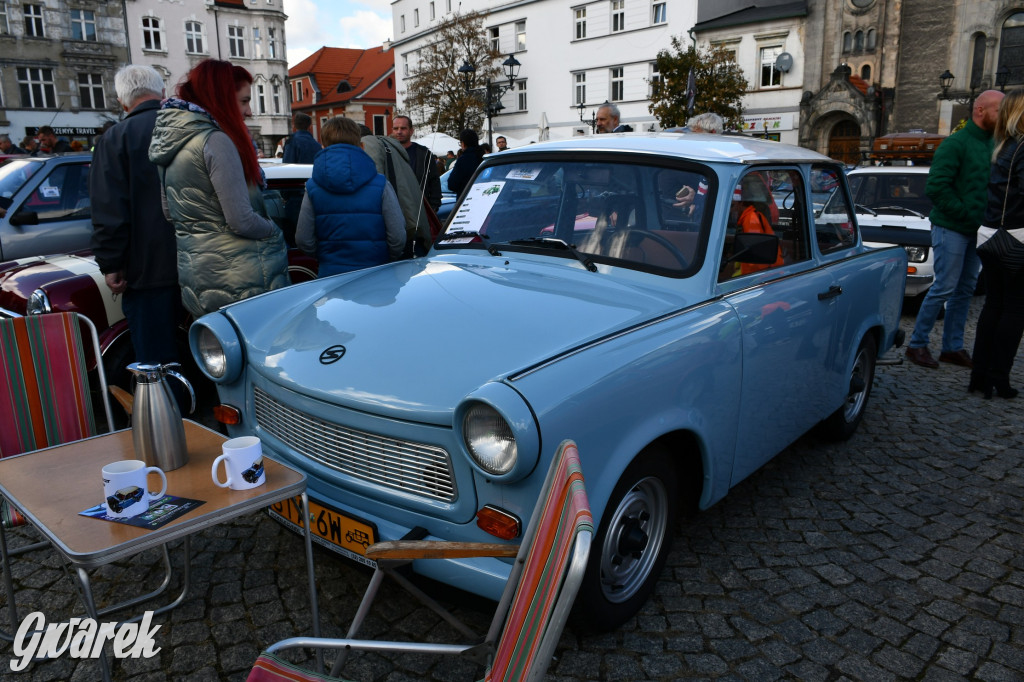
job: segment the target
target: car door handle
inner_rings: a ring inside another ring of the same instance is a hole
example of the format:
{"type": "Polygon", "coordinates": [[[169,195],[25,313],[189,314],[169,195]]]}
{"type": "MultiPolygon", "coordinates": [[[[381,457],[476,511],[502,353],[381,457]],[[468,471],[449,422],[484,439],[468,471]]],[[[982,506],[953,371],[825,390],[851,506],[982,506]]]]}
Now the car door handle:
{"type": "Polygon", "coordinates": [[[825,292],[819,293],[817,296],[818,300],[822,300],[823,301],[829,299],[834,298],[842,294],[842,287],[833,285],[825,292]]]}

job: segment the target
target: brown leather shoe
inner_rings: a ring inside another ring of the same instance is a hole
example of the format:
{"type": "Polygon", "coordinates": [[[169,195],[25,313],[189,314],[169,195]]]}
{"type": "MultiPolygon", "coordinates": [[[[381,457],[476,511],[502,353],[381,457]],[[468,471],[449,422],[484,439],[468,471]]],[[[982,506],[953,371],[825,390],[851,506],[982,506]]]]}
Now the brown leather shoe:
{"type": "Polygon", "coordinates": [[[905,357],[916,365],[934,369],[939,367],[939,363],[931,355],[927,347],[908,347],[905,352],[905,357]]]}
{"type": "Polygon", "coordinates": [[[940,353],[939,361],[953,364],[973,369],[974,365],[969,353],[964,348],[956,351],[940,353]]]}

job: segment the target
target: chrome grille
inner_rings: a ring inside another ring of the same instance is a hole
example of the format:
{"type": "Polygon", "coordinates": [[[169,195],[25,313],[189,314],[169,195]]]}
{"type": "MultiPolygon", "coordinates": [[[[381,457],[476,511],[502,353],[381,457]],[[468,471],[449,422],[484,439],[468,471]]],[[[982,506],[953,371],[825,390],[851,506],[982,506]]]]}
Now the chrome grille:
{"type": "Polygon", "coordinates": [[[259,427],[279,439],[294,451],[346,475],[397,490],[446,502],[453,502],[457,496],[449,455],[442,447],[398,440],[333,424],[298,411],[273,398],[261,388],[254,387],[254,401],[256,420],[259,427]]]}

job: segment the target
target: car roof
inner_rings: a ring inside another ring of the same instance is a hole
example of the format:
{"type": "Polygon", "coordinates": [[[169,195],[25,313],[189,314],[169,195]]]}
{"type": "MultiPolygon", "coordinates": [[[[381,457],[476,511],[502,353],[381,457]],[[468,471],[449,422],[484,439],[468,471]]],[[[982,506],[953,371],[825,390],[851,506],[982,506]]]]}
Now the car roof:
{"type": "Polygon", "coordinates": [[[312,171],[312,164],[278,163],[269,163],[265,162],[260,164],[267,179],[272,180],[303,179],[310,179],[312,171]]]}
{"type": "Polygon", "coordinates": [[[851,169],[847,174],[904,174],[928,174],[931,166],[864,166],[851,169]]]}
{"type": "Polygon", "coordinates": [[[615,133],[598,135],[581,138],[533,144],[508,150],[499,154],[502,161],[510,155],[550,152],[600,151],[644,153],[675,156],[706,162],[756,163],[767,162],[781,163],[836,162],[825,155],[800,147],[738,135],[726,135],[660,132],[656,133],[615,133]]]}

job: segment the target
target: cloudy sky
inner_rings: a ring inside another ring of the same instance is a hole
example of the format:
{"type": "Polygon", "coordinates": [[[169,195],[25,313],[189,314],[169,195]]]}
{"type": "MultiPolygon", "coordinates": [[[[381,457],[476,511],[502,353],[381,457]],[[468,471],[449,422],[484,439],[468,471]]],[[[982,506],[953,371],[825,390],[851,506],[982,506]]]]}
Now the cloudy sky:
{"type": "Polygon", "coordinates": [[[392,38],[391,0],[284,0],[284,9],[288,19],[286,25],[287,59],[290,68],[323,46],[354,48],[367,48],[381,44],[385,40],[392,38]]]}

